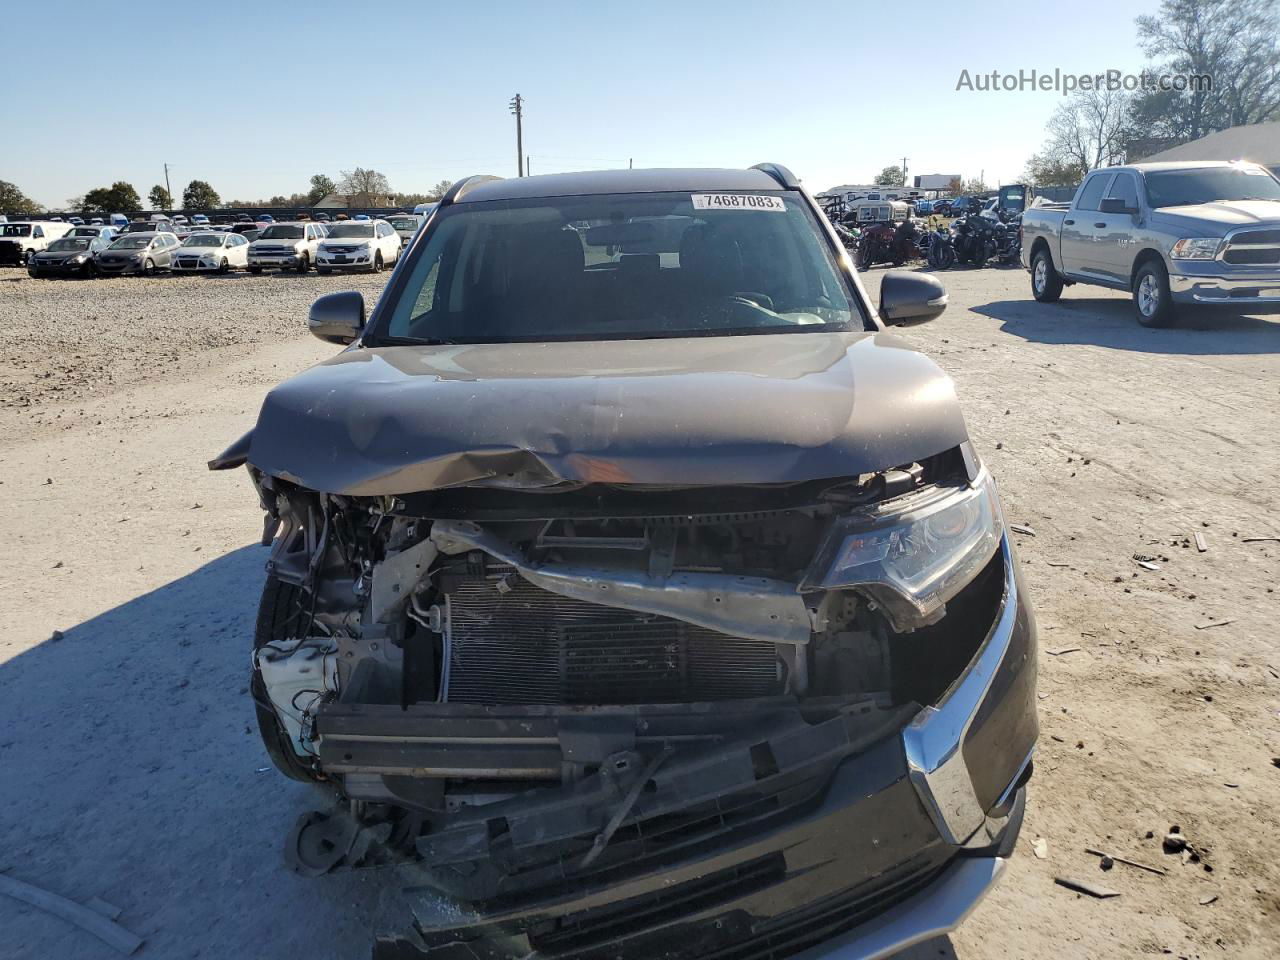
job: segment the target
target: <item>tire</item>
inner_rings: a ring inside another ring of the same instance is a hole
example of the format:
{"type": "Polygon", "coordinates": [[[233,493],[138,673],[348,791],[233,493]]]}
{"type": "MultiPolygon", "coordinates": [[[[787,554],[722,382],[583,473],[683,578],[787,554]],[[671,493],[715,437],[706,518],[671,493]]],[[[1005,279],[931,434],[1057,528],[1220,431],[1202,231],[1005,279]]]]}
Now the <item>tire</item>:
{"type": "Polygon", "coordinates": [[[382,272],[384,266],[381,252],[380,250],[375,252],[375,256],[372,268],[372,273],[378,273],[382,272]]]}
{"type": "Polygon", "coordinates": [[[1051,256],[1047,249],[1040,249],[1034,254],[1031,264],[1031,279],[1033,296],[1037,301],[1045,303],[1055,302],[1059,300],[1063,289],[1063,283],[1053,264],[1051,256]]]}
{"type": "MultiPolygon", "coordinates": [[[[263,743],[273,763],[284,775],[302,782],[315,782],[321,778],[296,755],[287,732],[270,706],[264,682],[255,663],[252,669],[250,686],[259,730],[263,743]]],[[[290,622],[297,613],[301,589],[269,577],[265,583],[259,607],[254,636],[254,652],[270,642],[286,639],[291,635],[290,622]]]]}
{"type": "Polygon", "coordinates": [[[296,270],[300,274],[307,274],[310,268],[310,259],[308,253],[304,252],[299,259],[296,270]]]}
{"type": "Polygon", "coordinates": [[[230,265],[227,258],[223,257],[220,262],[218,269],[218,273],[224,275],[230,272],[230,265]]]}
{"type": "Polygon", "coordinates": [[[39,278],[40,275],[38,270],[32,266],[27,266],[27,272],[30,278],[39,278]]]}
{"type": "Polygon", "coordinates": [[[1138,321],[1143,326],[1151,328],[1163,328],[1171,325],[1175,318],[1175,309],[1170,290],[1167,272],[1162,262],[1152,260],[1142,265],[1135,274],[1132,289],[1134,306],[1138,321]]]}
{"type": "Polygon", "coordinates": [[[259,266],[249,266],[247,268],[248,272],[255,275],[259,275],[263,272],[263,268],[259,266]]]}
{"type": "Polygon", "coordinates": [[[88,260],[82,268],[81,273],[82,278],[87,280],[92,279],[96,276],[96,268],[92,260],[88,260]]]}
{"type": "Polygon", "coordinates": [[[154,277],[157,273],[157,269],[156,265],[152,259],[149,258],[145,260],[142,269],[142,273],[148,277],[154,277]]]}
{"type": "Polygon", "coordinates": [[[857,264],[859,270],[865,272],[870,270],[873,264],[874,258],[873,248],[874,244],[865,242],[861,244],[858,255],[857,264]]]}

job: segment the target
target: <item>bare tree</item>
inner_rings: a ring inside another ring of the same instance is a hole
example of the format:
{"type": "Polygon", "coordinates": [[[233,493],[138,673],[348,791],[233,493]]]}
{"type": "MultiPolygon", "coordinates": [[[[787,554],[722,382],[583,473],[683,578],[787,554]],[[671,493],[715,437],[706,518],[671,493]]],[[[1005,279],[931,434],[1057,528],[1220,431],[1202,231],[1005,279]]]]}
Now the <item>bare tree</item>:
{"type": "Polygon", "coordinates": [[[1057,108],[1046,126],[1047,138],[1041,149],[1028,162],[1027,171],[1033,182],[1045,183],[1045,178],[1077,183],[1088,170],[1123,162],[1126,143],[1130,135],[1129,107],[1132,99],[1122,91],[1105,89],[1078,92],[1057,108]]]}
{"type": "Polygon", "coordinates": [[[375,170],[358,167],[350,171],[341,171],[340,192],[347,197],[349,202],[353,198],[362,198],[365,206],[370,198],[391,194],[389,182],[385,175],[375,170]]]}

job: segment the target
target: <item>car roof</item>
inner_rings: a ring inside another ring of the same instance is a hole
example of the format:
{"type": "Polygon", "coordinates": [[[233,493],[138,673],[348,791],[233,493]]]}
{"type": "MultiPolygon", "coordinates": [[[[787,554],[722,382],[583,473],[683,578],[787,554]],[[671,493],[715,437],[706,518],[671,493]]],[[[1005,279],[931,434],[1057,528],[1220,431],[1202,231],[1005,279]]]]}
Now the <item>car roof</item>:
{"type": "Polygon", "coordinates": [[[611,170],[553,174],[477,182],[467,188],[454,202],[469,202],[624,193],[644,193],[734,190],[777,191],[784,189],[769,173],[755,169],[715,168],[611,170]]]}
{"type": "Polygon", "coordinates": [[[1118,167],[1114,169],[1127,169],[1145,172],[1203,168],[1216,168],[1245,165],[1250,166],[1261,166],[1248,161],[1241,162],[1229,161],[1160,161],[1156,162],[1127,164],[1122,168],[1118,167]]]}

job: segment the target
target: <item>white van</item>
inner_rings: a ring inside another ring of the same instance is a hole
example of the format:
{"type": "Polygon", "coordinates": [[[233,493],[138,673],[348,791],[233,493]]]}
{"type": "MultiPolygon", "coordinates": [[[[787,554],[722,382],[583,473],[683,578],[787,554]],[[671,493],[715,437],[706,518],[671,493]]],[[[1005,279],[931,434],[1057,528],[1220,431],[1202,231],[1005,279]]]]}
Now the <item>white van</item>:
{"type": "Polygon", "coordinates": [[[0,263],[19,265],[29,265],[35,254],[46,249],[51,242],[64,236],[74,228],[73,224],[57,221],[25,221],[7,223],[0,226],[0,263]]]}

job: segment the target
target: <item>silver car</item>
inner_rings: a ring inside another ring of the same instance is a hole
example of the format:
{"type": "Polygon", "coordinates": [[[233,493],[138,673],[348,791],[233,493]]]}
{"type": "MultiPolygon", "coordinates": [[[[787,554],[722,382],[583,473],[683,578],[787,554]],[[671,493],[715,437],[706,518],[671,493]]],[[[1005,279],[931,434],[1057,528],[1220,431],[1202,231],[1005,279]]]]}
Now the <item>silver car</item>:
{"type": "Polygon", "coordinates": [[[165,232],[140,232],[126,234],[118,239],[108,248],[97,255],[96,264],[98,272],[105,275],[141,274],[153,275],[160,270],[167,270],[171,268],[173,256],[180,244],[176,234],[165,232]]]}

